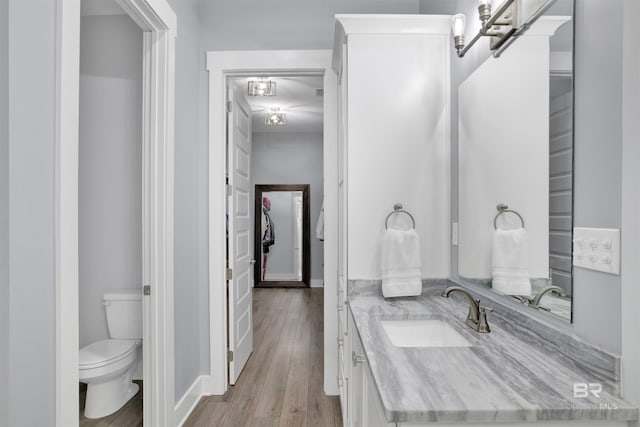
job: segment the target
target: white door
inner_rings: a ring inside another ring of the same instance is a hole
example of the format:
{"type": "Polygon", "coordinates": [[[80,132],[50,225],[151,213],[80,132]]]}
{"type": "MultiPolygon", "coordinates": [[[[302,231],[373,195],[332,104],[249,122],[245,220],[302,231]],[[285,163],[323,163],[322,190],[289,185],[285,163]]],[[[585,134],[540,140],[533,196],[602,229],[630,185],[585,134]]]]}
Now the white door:
{"type": "Polygon", "coordinates": [[[231,187],[228,200],[229,224],[228,251],[229,265],[231,269],[231,278],[228,283],[228,305],[229,309],[228,336],[229,348],[231,352],[228,356],[229,364],[229,383],[235,384],[253,349],[252,309],[253,269],[251,242],[250,164],[251,150],[251,111],[240,86],[229,81],[229,98],[231,102],[231,111],[228,115],[228,161],[229,183],[231,187]]]}

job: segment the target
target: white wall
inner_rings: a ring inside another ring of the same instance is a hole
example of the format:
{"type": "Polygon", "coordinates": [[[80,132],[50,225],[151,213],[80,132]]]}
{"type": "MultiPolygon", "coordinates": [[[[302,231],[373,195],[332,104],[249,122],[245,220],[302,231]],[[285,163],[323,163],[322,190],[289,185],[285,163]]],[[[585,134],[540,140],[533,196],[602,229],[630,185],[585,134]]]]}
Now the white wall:
{"type": "MultiPolygon", "coordinates": [[[[523,216],[529,239],[529,277],[546,278],[549,272],[549,137],[549,43],[547,37],[523,37],[499,58],[489,58],[458,87],[459,115],[459,266],[459,275],[466,278],[481,279],[491,278],[491,249],[497,203],[505,203],[523,216]],[[500,99],[495,100],[495,94],[501,94],[500,99]]],[[[498,218],[498,224],[521,225],[516,215],[508,213],[498,218]]]]}
{"type": "MultiPolygon", "coordinates": [[[[311,254],[311,280],[323,280],[323,243],[315,238],[315,230],[318,219],[323,198],[323,135],[319,133],[254,133],[252,148],[252,192],[257,184],[310,184],[311,254]]],[[[276,224],[276,239],[279,232],[276,224]]]]}
{"type": "Polygon", "coordinates": [[[54,231],[54,158],[55,136],[55,68],[56,9],[54,0],[27,1],[10,0],[8,23],[10,61],[9,66],[9,258],[10,265],[9,338],[9,372],[6,386],[10,391],[8,401],[8,426],[49,426],[55,418],[55,380],[54,231]]]}
{"type": "Polygon", "coordinates": [[[398,201],[414,216],[421,246],[422,278],[446,278],[449,274],[449,257],[445,249],[449,241],[449,85],[448,37],[391,35],[365,35],[353,34],[349,36],[348,51],[348,239],[349,279],[380,279],[380,239],[386,217],[398,201]]]}
{"type": "Polygon", "coordinates": [[[0,427],[8,424],[8,409],[9,389],[8,385],[9,359],[9,266],[9,189],[8,134],[8,21],[8,2],[0,0],[0,427]]]}
{"type": "Polygon", "coordinates": [[[80,347],[109,337],[102,297],[109,290],[121,288],[138,288],[142,284],[142,31],[127,15],[112,16],[83,16],[81,22],[80,69],[79,190],[79,285],[80,347]]]}

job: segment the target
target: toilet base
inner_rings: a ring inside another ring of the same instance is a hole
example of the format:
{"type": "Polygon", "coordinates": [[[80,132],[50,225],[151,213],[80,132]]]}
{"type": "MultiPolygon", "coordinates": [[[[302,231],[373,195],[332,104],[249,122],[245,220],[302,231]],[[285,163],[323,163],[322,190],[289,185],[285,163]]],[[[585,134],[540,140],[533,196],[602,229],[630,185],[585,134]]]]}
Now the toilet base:
{"type": "Polygon", "coordinates": [[[92,419],[105,417],[115,412],[124,406],[131,398],[137,394],[140,388],[138,384],[132,382],[133,367],[127,370],[126,374],[118,376],[108,381],[97,383],[87,383],[87,389],[84,414],[86,418],[92,419]]]}

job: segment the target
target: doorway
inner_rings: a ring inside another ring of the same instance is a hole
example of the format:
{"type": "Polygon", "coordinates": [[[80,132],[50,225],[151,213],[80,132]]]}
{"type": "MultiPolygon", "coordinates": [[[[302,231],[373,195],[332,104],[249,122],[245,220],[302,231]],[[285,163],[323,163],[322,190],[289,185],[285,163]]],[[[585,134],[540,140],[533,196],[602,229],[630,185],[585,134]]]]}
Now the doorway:
{"type": "MultiPolygon", "coordinates": [[[[168,425],[174,416],[173,315],[172,297],[173,293],[173,130],[175,47],[176,15],[165,0],[116,0],[118,4],[143,32],[142,110],[142,157],[144,164],[142,171],[142,281],[140,285],[144,290],[142,314],[143,320],[143,351],[145,387],[144,399],[144,425],[168,425]]],[[[56,334],[56,426],[79,425],[79,318],[78,295],[79,286],[78,219],[79,102],[80,22],[80,2],[62,1],[57,3],[58,11],[56,42],[57,53],[56,108],[55,214],[56,220],[55,250],[56,334]]]]}
{"type": "Polygon", "coordinates": [[[309,287],[312,270],[316,283],[322,284],[323,249],[321,240],[311,246],[310,225],[310,208],[313,212],[313,220],[318,222],[323,195],[322,163],[323,83],[320,73],[279,73],[267,75],[258,72],[257,77],[229,76],[226,81],[227,105],[227,226],[227,252],[228,280],[227,289],[228,327],[227,336],[229,385],[235,385],[253,350],[253,287],[309,287]],[[261,200],[257,205],[252,201],[257,197],[261,200]]]}
{"type": "MultiPolygon", "coordinates": [[[[103,404],[112,394],[100,393],[96,387],[103,387],[106,377],[89,371],[88,363],[98,363],[134,350],[133,363],[121,377],[130,386],[126,396],[138,401],[143,393],[142,345],[138,345],[142,337],[141,295],[142,269],[142,79],[143,33],[131,18],[122,12],[112,15],[99,15],[83,7],[81,21],[80,66],[79,187],[78,213],[79,219],[79,349],[90,348],[94,357],[88,358],[88,349],[80,350],[80,426],[91,425],[94,419],[125,411],[125,406],[117,410],[117,404],[103,404]],[[124,338],[122,331],[110,330],[108,303],[102,298],[122,289],[136,297],[139,305],[134,317],[127,316],[131,330],[129,346],[112,353],[98,346],[113,342],[106,339],[124,338]]],[[[128,412],[128,419],[142,421],[142,405],[139,401],[134,410],[128,412]]],[[[113,369],[111,364],[105,370],[113,369]]]]}
{"type": "Polygon", "coordinates": [[[209,120],[210,128],[209,161],[210,284],[211,380],[208,391],[212,394],[222,395],[227,391],[229,382],[227,367],[231,349],[227,340],[228,323],[233,321],[226,303],[226,243],[225,229],[213,225],[226,223],[227,201],[225,187],[227,176],[226,154],[227,82],[229,77],[265,75],[322,75],[324,91],[323,104],[325,115],[323,127],[323,164],[325,208],[324,272],[330,272],[324,275],[324,335],[324,392],[329,395],[337,395],[337,363],[333,356],[337,352],[336,277],[330,277],[337,270],[336,248],[337,243],[331,227],[335,224],[334,214],[337,203],[337,126],[335,114],[337,110],[337,79],[331,68],[331,51],[248,51],[244,52],[207,52],[207,68],[209,72],[209,120]]]}

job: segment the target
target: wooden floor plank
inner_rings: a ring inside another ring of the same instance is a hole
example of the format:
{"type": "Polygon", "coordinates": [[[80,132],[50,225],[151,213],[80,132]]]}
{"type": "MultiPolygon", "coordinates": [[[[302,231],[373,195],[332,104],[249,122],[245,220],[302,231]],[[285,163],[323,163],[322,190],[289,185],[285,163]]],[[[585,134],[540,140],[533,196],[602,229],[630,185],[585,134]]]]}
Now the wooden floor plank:
{"type": "Polygon", "coordinates": [[[310,367],[311,325],[311,320],[308,315],[303,318],[300,318],[292,352],[290,364],[286,384],[283,404],[280,419],[280,426],[298,425],[302,426],[306,426],[306,415],[307,409],[310,367]]]}
{"type": "Polygon", "coordinates": [[[257,417],[256,419],[255,417],[251,426],[252,427],[277,427],[279,423],[279,419],[278,418],[270,417],[257,417]]]}
{"type": "Polygon", "coordinates": [[[342,425],[339,397],[325,396],[323,389],[323,289],[268,289],[254,289],[254,350],[236,384],[223,396],[212,396],[201,399],[184,426],[189,427],[202,427],[219,426],[223,427],[307,426],[338,427],[342,425]]]}

